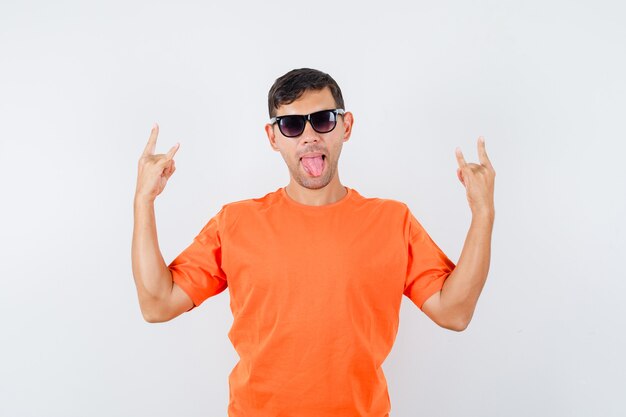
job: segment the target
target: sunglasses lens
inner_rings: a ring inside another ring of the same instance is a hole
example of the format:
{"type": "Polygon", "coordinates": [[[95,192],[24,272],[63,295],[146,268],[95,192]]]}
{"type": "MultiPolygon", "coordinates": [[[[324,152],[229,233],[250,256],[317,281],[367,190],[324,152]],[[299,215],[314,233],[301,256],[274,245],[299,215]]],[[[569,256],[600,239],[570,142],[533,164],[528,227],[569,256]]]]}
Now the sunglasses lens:
{"type": "Polygon", "coordinates": [[[291,137],[299,136],[304,130],[305,121],[302,116],[283,116],[279,122],[279,127],[281,132],[284,136],[291,137]]]}
{"type": "Polygon", "coordinates": [[[323,111],[311,114],[311,124],[314,129],[319,133],[325,133],[329,132],[333,130],[336,124],[336,116],[334,112],[330,111],[323,111]]]}

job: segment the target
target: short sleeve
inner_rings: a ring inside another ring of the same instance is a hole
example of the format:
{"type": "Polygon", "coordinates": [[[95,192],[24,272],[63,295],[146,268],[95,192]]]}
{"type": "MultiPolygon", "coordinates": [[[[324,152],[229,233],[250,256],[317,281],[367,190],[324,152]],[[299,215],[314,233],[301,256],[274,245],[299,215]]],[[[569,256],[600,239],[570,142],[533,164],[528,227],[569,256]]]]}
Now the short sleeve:
{"type": "Polygon", "coordinates": [[[434,242],[422,226],[409,210],[408,215],[408,261],[407,272],[404,290],[404,294],[409,298],[421,309],[425,301],[431,296],[442,289],[444,282],[455,267],[455,265],[434,242]]]}
{"type": "Polygon", "coordinates": [[[208,298],[221,292],[227,288],[227,278],[221,267],[221,239],[220,232],[223,221],[225,206],[213,217],[207,223],[193,240],[191,244],[178,255],[168,266],[172,274],[173,280],[181,289],[187,293],[194,303],[194,308],[208,298]]]}

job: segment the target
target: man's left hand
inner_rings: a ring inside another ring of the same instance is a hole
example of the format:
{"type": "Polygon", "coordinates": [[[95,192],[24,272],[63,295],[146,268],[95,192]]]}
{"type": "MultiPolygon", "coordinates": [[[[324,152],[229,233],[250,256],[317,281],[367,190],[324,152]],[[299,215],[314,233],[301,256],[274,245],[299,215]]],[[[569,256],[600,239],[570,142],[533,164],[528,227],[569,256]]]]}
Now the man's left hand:
{"type": "Polygon", "coordinates": [[[467,198],[473,215],[487,215],[492,217],[495,215],[494,200],[494,189],[495,171],[486,153],[484,138],[482,136],[478,138],[478,153],[480,164],[466,162],[460,148],[456,148],[456,156],[459,167],[457,170],[457,176],[466,189],[467,198]]]}

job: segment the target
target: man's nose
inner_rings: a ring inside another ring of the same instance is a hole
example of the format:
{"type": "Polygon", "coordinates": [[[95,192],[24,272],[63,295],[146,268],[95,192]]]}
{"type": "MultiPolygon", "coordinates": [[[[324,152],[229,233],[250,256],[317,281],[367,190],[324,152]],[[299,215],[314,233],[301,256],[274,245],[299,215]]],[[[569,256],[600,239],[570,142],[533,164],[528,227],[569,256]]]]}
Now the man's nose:
{"type": "Polygon", "coordinates": [[[313,142],[317,142],[320,138],[320,134],[313,129],[311,125],[310,121],[306,121],[304,130],[301,136],[301,140],[305,143],[313,142]]]}

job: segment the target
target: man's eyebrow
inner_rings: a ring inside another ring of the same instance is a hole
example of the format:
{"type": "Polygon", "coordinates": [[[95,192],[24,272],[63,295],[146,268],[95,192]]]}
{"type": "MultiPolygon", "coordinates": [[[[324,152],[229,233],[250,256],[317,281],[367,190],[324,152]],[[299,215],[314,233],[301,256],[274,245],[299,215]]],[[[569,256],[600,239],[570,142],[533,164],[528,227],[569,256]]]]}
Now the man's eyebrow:
{"type": "Polygon", "coordinates": [[[309,113],[297,113],[287,114],[277,115],[273,117],[294,116],[304,116],[322,111],[334,110],[338,108],[334,106],[330,106],[332,107],[326,107],[315,110],[309,113]]]}

